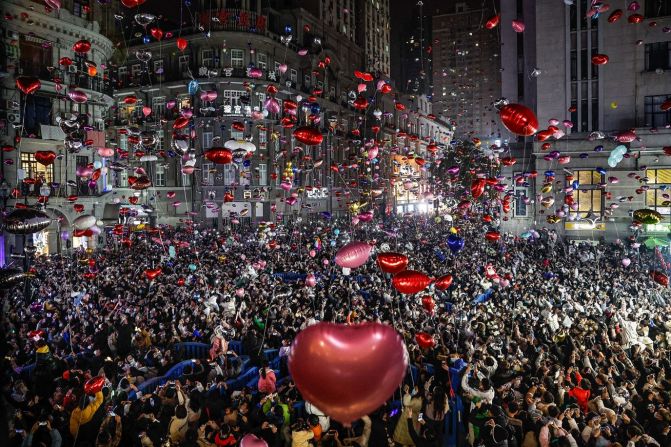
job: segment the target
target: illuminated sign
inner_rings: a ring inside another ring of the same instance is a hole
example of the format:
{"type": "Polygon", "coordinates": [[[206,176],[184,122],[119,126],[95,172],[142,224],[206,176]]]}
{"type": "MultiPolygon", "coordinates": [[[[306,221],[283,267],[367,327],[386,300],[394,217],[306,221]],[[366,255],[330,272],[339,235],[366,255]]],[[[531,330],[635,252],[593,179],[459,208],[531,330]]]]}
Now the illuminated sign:
{"type": "Polygon", "coordinates": [[[306,195],[308,199],[325,199],[329,197],[328,188],[323,187],[325,188],[315,188],[306,191],[306,195]]]}

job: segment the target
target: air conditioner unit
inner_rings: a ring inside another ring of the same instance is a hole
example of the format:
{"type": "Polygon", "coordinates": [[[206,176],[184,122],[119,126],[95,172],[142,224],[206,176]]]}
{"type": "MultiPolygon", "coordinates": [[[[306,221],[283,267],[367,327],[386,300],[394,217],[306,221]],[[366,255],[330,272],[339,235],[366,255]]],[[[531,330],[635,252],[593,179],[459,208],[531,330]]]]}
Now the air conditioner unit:
{"type": "Polygon", "coordinates": [[[13,124],[20,124],[21,122],[21,118],[20,113],[16,112],[11,112],[7,114],[7,119],[8,123],[13,124]]]}
{"type": "Polygon", "coordinates": [[[71,73],[77,73],[78,70],[76,66],[74,65],[69,65],[68,68],[68,72],[71,73]]]}
{"type": "Polygon", "coordinates": [[[9,112],[14,112],[19,113],[20,107],[19,102],[15,100],[7,100],[3,102],[3,110],[5,110],[9,112]]]}

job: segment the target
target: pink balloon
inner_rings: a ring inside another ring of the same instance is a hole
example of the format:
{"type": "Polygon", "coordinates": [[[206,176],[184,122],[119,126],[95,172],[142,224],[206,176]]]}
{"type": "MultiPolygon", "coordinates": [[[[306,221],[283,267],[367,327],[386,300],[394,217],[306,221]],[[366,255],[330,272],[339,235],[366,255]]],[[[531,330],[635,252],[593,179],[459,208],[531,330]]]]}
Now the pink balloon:
{"type": "Polygon", "coordinates": [[[624,267],[628,267],[630,265],[631,261],[629,258],[623,258],[621,262],[624,267]]]}
{"type": "Polygon", "coordinates": [[[365,92],[367,87],[365,83],[359,83],[357,87],[357,92],[360,93],[365,92]]]}
{"type": "Polygon", "coordinates": [[[142,112],[145,117],[149,116],[152,112],[152,111],[151,107],[147,106],[143,106],[142,111],[142,112]]]}
{"type": "Polygon", "coordinates": [[[247,434],[241,439],[240,443],[240,447],[268,447],[266,441],[252,434],[247,434]]]}
{"type": "Polygon", "coordinates": [[[237,297],[244,297],[245,293],[245,290],[243,288],[240,288],[236,289],[235,293],[237,297]]]}
{"type": "Polygon", "coordinates": [[[307,328],[298,334],[291,347],[288,364],[291,375],[302,396],[320,409],[326,414],[343,423],[350,423],[380,407],[395,391],[405,376],[408,363],[408,355],[402,339],[392,327],[378,323],[369,323],[349,326],[330,323],[318,323],[307,328]]]}
{"type": "Polygon", "coordinates": [[[355,241],[349,243],[341,248],[337,253],[335,259],[336,264],[344,268],[356,268],[366,263],[372,250],[372,246],[367,243],[359,241],[355,241]]]}
{"type": "Polygon", "coordinates": [[[288,68],[287,64],[280,64],[278,67],[278,71],[282,74],[284,74],[286,72],[288,68]]]}
{"type": "Polygon", "coordinates": [[[315,287],[317,281],[316,280],[316,276],[315,278],[314,274],[311,273],[307,275],[305,282],[307,287],[315,287]]]}
{"type": "Polygon", "coordinates": [[[297,202],[297,198],[295,197],[290,197],[286,199],[286,203],[291,206],[295,205],[297,202]]]}
{"type": "Polygon", "coordinates": [[[97,149],[97,152],[100,157],[113,157],[114,155],[114,149],[110,148],[107,148],[101,147],[97,149]]]}
{"type": "Polygon", "coordinates": [[[171,100],[166,103],[166,108],[169,110],[173,109],[176,105],[176,100],[171,100]]]}
{"type": "Polygon", "coordinates": [[[280,185],[280,186],[283,190],[287,191],[291,190],[292,186],[293,185],[289,182],[282,182],[280,185]]]}
{"type": "Polygon", "coordinates": [[[368,151],[368,159],[371,160],[377,157],[379,150],[378,146],[372,146],[368,151]]]}
{"type": "Polygon", "coordinates": [[[84,103],[88,101],[88,95],[84,92],[80,90],[71,90],[68,92],[68,96],[73,102],[78,103],[84,103]]]}
{"type": "Polygon", "coordinates": [[[45,5],[53,9],[59,10],[61,7],[61,1],[59,0],[45,0],[45,5]]]}
{"type": "Polygon", "coordinates": [[[275,98],[271,97],[268,97],[264,102],[264,108],[270,113],[275,114],[279,114],[281,110],[279,103],[275,98]]]}
{"type": "Polygon", "coordinates": [[[525,29],[525,25],[523,21],[519,20],[513,20],[512,23],[512,27],[514,31],[518,33],[522,33],[525,29]]]}
{"type": "Polygon", "coordinates": [[[309,251],[309,256],[313,258],[316,256],[316,251],[313,249],[309,251]]]}

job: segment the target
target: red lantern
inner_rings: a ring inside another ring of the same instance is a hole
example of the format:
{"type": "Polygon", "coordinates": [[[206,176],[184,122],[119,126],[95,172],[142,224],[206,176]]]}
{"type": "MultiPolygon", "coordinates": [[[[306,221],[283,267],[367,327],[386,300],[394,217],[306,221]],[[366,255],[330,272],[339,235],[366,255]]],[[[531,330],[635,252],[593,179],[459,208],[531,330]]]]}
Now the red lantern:
{"type": "Polygon", "coordinates": [[[298,141],[309,146],[315,146],[321,144],[323,140],[323,136],[319,130],[315,127],[308,126],[304,126],[298,128],[294,130],[293,135],[298,141]]]}
{"type": "Polygon", "coordinates": [[[89,52],[91,48],[91,44],[89,41],[85,40],[78,40],[73,46],[73,51],[76,53],[81,54],[85,54],[89,52]]]}
{"type": "Polygon", "coordinates": [[[379,253],[377,257],[377,263],[381,270],[386,273],[397,274],[405,270],[406,270],[409,261],[407,256],[399,253],[389,252],[384,253],[379,253]]]}
{"type": "Polygon", "coordinates": [[[205,151],[205,158],[217,164],[228,164],[232,162],[233,154],[229,149],[223,148],[213,148],[205,151]]]}
{"type": "Polygon", "coordinates": [[[415,338],[418,345],[423,349],[429,349],[434,347],[435,345],[435,341],[432,336],[424,332],[419,332],[421,333],[417,333],[415,338]]]}
{"type": "Polygon", "coordinates": [[[27,95],[31,94],[40,89],[41,87],[41,83],[39,79],[34,77],[24,76],[19,76],[15,82],[17,88],[22,92],[27,95]]]}
{"type": "Polygon", "coordinates": [[[186,39],[182,38],[178,38],[176,41],[176,44],[179,50],[183,52],[187,47],[188,43],[186,39]]]}
{"type": "Polygon", "coordinates": [[[490,30],[496,27],[500,22],[500,14],[497,14],[489,19],[485,24],[485,28],[490,30]]]}
{"type": "Polygon", "coordinates": [[[395,275],[392,280],[392,284],[397,291],[404,294],[412,294],[420,292],[426,288],[431,283],[431,279],[426,274],[412,270],[406,270],[395,275]]]}
{"type": "Polygon", "coordinates": [[[106,381],[105,377],[101,376],[97,376],[88,380],[84,385],[84,390],[85,394],[90,395],[94,395],[102,390],[103,386],[105,385],[106,381]]]}
{"type": "Polygon", "coordinates": [[[434,284],[435,284],[436,289],[443,291],[446,290],[452,285],[453,281],[453,276],[449,274],[442,276],[436,280],[434,284]]]}
{"type": "Polygon", "coordinates": [[[520,104],[507,104],[501,108],[499,113],[503,124],[512,133],[523,136],[532,136],[538,129],[538,121],[533,111],[529,108],[520,104]]]}

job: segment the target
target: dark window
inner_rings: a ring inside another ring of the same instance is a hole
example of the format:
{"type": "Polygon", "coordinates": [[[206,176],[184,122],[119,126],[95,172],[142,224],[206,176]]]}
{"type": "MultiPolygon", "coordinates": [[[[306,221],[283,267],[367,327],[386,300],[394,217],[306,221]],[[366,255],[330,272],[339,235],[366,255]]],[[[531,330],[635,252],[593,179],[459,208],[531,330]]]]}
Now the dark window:
{"type": "Polygon", "coordinates": [[[663,69],[663,70],[671,68],[670,64],[671,60],[670,54],[671,52],[671,47],[668,42],[660,42],[656,43],[646,44],[645,49],[645,69],[648,71],[653,71],[659,69],[663,69]]]}
{"type": "Polygon", "coordinates": [[[667,100],[671,99],[671,95],[660,95],[656,96],[646,96],[644,104],[645,126],[658,127],[662,127],[671,124],[671,111],[662,111],[661,108],[662,104],[667,100]]]}
{"type": "Polygon", "coordinates": [[[46,97],[35,95],[26,95],[24,128],[23,131],[25,135],[40,135],[41,128],[40,125],[51,125],[51,113],[52,105],[50,99],[46,97]]]}
{"type": "Polygon", "coordinates": [[[645,17],[648,18],[656,17],[671,16],[671,3],[667,0],[646,0],[645,5],[646,5],[645,12],[645,17]]]}

